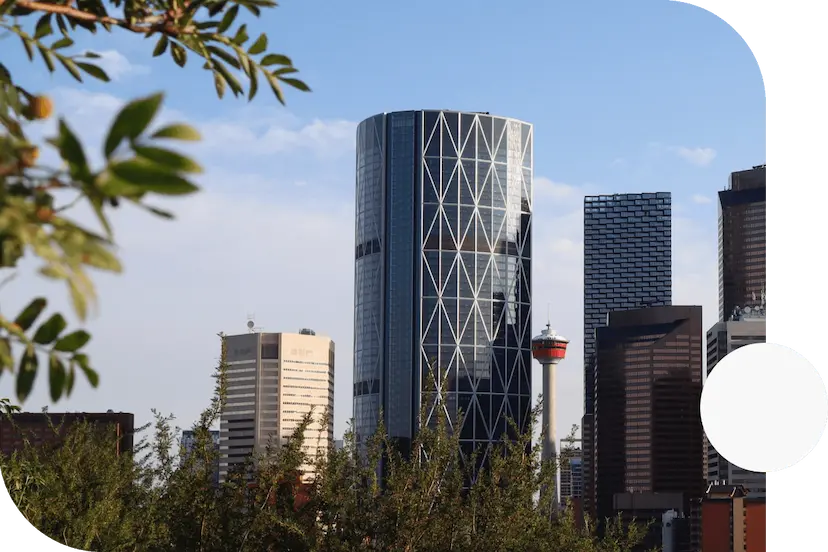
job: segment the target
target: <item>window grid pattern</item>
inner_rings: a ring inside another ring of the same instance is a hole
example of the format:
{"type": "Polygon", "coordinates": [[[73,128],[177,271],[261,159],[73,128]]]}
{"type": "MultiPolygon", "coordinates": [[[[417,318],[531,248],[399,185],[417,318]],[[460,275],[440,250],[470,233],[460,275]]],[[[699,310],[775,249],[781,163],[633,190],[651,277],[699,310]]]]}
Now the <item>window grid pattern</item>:
{"type": "Polygon", "coordinates": [[[585,414],[582,423],[584,442],[584,501],[586,510],[595,514],[592,490],[595,477],[592,458],[593,426],[594,359],[597,327],[605,326],[608,312],[647,306],[662,306],[671,304],[672,265],[671,246],[671,194],[667,192],[586,196],[584,204],[584,393],[585,414]]]}
{"type": "Polygon", "coordinates": [[[355,420],[358,437],[372,433],[381,407],[395,433],[412,435],[423,400],[427,404],[425,424],[433,422],[438,407],[454,422],[459,411],[466,413],[460,432],[464,451],[499,441],[506,429],[507,417],[526,425],[531,409],[531,277],[532,127],[526,123],[482,114],[441,111],[391,113],[363,121],[358,130],[357,177],[357,265],[355,335],[355,420]],[[385,365],[374,370],[374,337],[383,333],[386,350],[379,353],[385,365]],[[384,159],[385,173],[378,175],[366,169],[369,157],[384,159]],[[371,307],[374,303],[385,305],[386,323],[371,307]],[[433,367],[435,387],[425,389],[429,368],[433,367]],[[436,398],[440,390],[446,391],[447,401],[438,405],[436,398]],[[366,284],[369,275],[379,274],[381,280],[366,284]],[[384,214],[374,214],[377,205],[385,205],[384,214]],[[361,149],[378,149],[380,153],[370,154],[361,149]],[[379,263],[367,268],[371,256],[379,263]],[[373,223],[383,229],[373,233],[373,223]],[[413,213],[416,225],[408,225],[413,213]],[[413,282],[413,294],[405,290],[413,282]],[[364,245],[375,240],[380,246],[364,245]]]}

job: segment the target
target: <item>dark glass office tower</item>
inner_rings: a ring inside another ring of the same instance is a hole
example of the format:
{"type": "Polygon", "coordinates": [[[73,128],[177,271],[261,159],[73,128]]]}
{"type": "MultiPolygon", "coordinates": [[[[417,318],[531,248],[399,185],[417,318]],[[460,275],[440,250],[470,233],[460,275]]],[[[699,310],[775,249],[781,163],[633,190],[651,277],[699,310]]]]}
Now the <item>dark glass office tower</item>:
{"type": "Polygon", "coordinates": [[[719,193],[719,321],[728,321],[736,307],[757,306],[764,294],[766,277],[766,165],[760,165],[748,170],[731,173],[728,189],[719,193]]]}
{"type": "Polygon", "coordinates": [[[608,312],[652,306],[671,305],[671,193],[639,193],[593,196],[586,196],[584,206],[584,367],[585,413],[582,423],[584,446],[584,504],[586,511],[595,514],[592,490],[594,477],[591,452],[594,380],[595,329],[606,324],[608,312]]]}
{"type": "MultiPolygon", "coordinates": [[[[608,315],[608,325],[597,329],[595,376],[594,440],[596,513],[598,521],[620,515],[661,522],[662,512],[673,509],[691,519],[691,525],[697,522],[698,504],[706,487],[703,469],[703,435],[699,407],[702,384],[702,308],[697,306],[665,306],[613,312],[608,315]]],[[[660,546],[661,528],[659,522],[646,547],[660,546]]],[[[677,550],[690,552],[690,531],[677,550]]]]}
{"type": "Polygon", "coordinates": [[[439,407],[453,420],[459,408],[466,414],[460,433],[464,452],[498,441],[506,430],[508,417],[525,426],[531,410],[531,278],[532,125],[487,114],[450,111],[410,111],[376,115],[362,122],[357,131],[354,404],[355,429],[359,440],[373,434],[381,411],[390,436],[406,448],[418,428],[420,407],[425,401],[426,423],[433,421],[439,407]],[[436,385],[427,389],[429,367],[448,396],[445,404],[435,404],[436,385]]]}

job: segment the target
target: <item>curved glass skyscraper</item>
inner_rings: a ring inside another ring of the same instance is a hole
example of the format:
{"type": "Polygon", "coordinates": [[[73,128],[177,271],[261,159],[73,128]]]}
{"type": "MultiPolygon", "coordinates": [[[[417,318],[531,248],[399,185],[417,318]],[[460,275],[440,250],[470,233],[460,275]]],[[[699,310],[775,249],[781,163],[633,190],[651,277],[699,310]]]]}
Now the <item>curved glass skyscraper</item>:
{"type": "Polygon", "coordinates": [[[533,166],[532,125],[519,121],[485,114],[450,111],[408,111],[377,115],[362,122],[357,129],[354,384],[355,429],[359,440],[374,433],[381,411],[388,433],[406,449],[418,426],[421,405],[425,407],[426,423],[434,420],[436,408],[443,408],[452,421],[460,408],[466,417],[460,432],[464,451],[501,440],[510,417],[524,427],[531,412],[531,222],[533,166]],[[442,385],[448,401],[436,405],[435,392],[442,385]],[[434,367],[434,386],[428,389],[428,367],[434,367]]]}

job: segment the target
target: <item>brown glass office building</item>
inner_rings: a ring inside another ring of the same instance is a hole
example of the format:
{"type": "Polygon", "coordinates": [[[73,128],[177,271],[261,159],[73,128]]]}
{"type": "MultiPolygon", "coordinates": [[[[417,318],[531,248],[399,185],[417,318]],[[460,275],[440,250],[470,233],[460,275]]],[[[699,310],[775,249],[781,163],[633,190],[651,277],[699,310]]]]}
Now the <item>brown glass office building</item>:
{"type": "MultiPolygon", "coordinates": [[[[596,466],[594,483],[596,516],[600,520],[623,514],[624,503],[663,502],[663,497],[677,497],[663,509],[674,509],[688,517],[693,515],[704,492],[702,429],[699,407],[702,384],[702,308],[695,306],[660,306],[640,309],[610,312],[607,325],[596,329],[595,422],[594,443],[596,466]]],[[[689,546],[688,541],[679,550],[689,546]]]]}
{"type": "Polygon", "coordinates": [[[719,321],[727,321],[736,307],[756,306],[765,290],[766,277],[766,165],[760,165],[748,170],[731,173],[728,189],[719,193],[719,321]]]}
{"type": "Polygon", "coordinates": [[[60,446],[69,429],[76,424],[84,422],[107,431],[112,430],[112,435],[117,438],[113,452],[117,454],[132,452],[134,443],[134,414],[110,411],[103,413],[15,413],[10,417],[0,416],[0,454],[9,455],[23,448],[25,439],[35,446],[60,446]]]}

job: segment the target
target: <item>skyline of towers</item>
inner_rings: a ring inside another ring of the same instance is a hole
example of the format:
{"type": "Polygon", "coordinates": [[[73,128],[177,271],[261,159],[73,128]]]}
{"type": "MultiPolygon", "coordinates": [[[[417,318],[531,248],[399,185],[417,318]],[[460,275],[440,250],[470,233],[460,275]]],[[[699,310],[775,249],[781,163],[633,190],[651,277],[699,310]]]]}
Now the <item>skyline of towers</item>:
{"type": "Polygon", "coordinates": [[[482,113],[425,110],[380,114],[364,120],[357,128],[356,177],[356,235],[354,345],[354,418],[358,440],[374,433],[381,410],[388,433],[406,450],[419,424],[420,405],[427,398],[425,423],[433,423],[438,406],[453,421],[460,408],[466,415],[460,432],[461,448],[469,456],[477,446],[498,442],[506,430],[509,416],[525,427],[531,411],[531,277],[532,127],[529,123],[482,113]],[[446,391],[446,402],[438,405],[436,395],[439,390],[446,391]],[[429,370],[433,371],[435,387],[426,390],[429,370]]]}
{"type": "MultiPolygon", "coordinates": [[[[719,236],[718,252],[719,268],[719,322],[707,331],[707,376],[726,355],[743,346],[766,342],[766,165],[759,165],[746,170],[731,173],[727,189],[718,193],[718,214],[719,236]]],[[[730,485],[742,485],[749,490],[751,498],[764,498],[766,493],[766,474],[749,471],[730,463],[711,446],[705,436],[706,475],[709,483],[726,482],[730,485]]]]}
{"type": "Polygon", "coordinates": [[[581,427],[583,443],[584,495],[585,511],[594,512],[593,427],[593,413],[595,333],[597,328],[606,324],[607,316],[611,311],[644,307],[670,305],[672,300],[672,250],[671,194],[667,192],[585,196],[584,201],[584,412],[581,427]]]}
{"type": "MultiPolygon", "coordinates": [[[[324,453],[333,442],[334,381],[335,349],[333,341],[325,337],[317,336],[309,329],[299,333],[265,333],[257,331],[245,334],[226,336],[227,392],[226,404],[221,414],[219,478],[223,482],[228,472],[252,455],[264,452],[268,444],[283,445],[304,419],[305,414],[313,408],[313,419],[305,433],[304,449],[312,461],[317,454],[324,453]],[[321,417],[326,411],[331,415],[327,427],[323,427],[321,417]]],[[[313,465],[303,466],[306,475],[312,474],[313,465]]]]}

